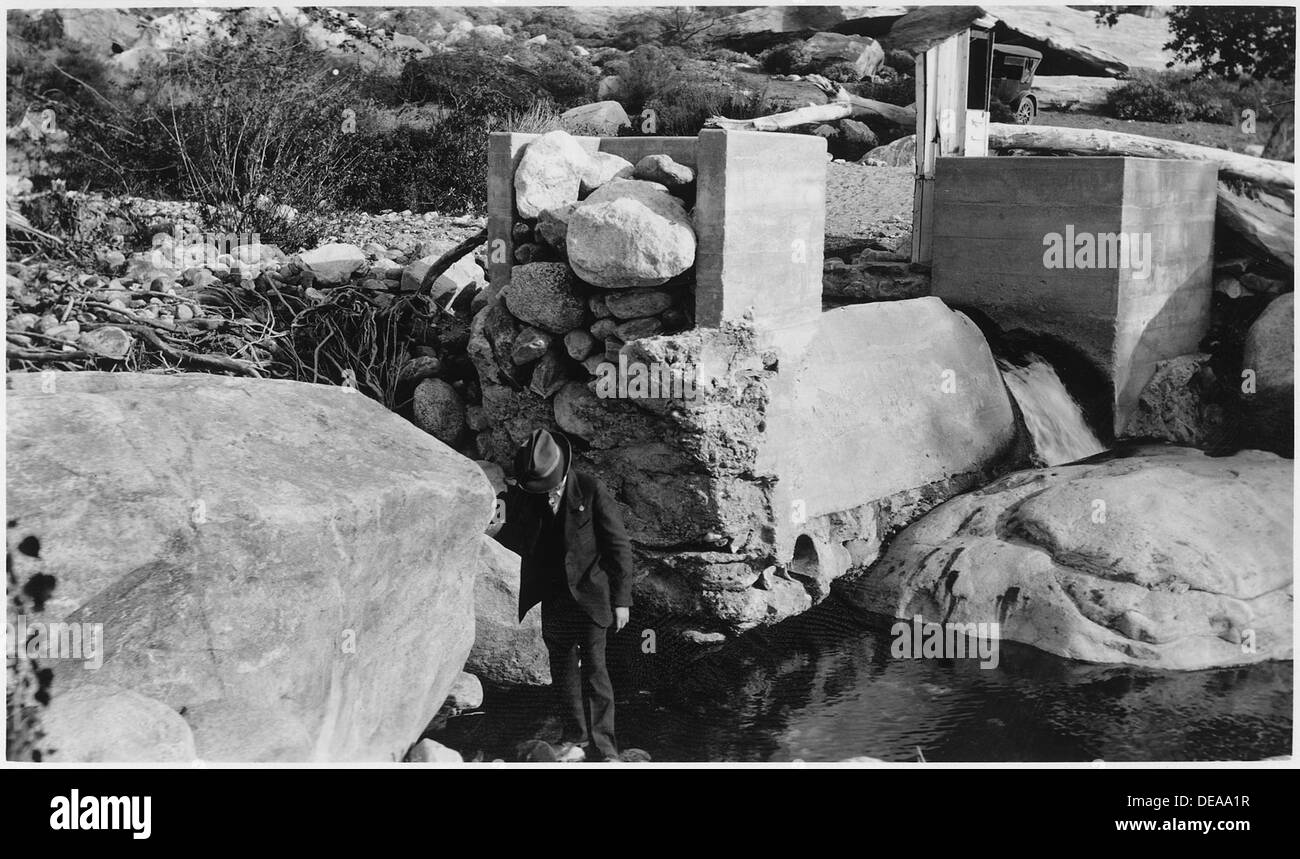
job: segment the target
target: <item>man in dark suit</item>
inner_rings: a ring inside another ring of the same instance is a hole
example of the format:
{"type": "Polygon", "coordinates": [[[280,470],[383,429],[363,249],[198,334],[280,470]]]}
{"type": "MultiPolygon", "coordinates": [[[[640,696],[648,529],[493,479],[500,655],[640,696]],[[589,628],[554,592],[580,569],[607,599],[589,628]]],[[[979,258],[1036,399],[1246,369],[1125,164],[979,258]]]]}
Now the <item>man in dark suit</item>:
{"type": "Polygon", "coordinates": [[[541,604],[543,639],[549,654],[553,688],[557,690],[564,726],[561,760],[618,759],[614,728],[614,696],[605,661],[606,637],[610,626],[619,632],[628,622],[632,598],[633,569],[630,543],[613,497],[596,478],[571,468],[572,451],[565,436],[538,428],[515,453],[515,483],[507,492],[504,523],[496,539],[521,556],[520,621],[534,605],[541,604]]]}

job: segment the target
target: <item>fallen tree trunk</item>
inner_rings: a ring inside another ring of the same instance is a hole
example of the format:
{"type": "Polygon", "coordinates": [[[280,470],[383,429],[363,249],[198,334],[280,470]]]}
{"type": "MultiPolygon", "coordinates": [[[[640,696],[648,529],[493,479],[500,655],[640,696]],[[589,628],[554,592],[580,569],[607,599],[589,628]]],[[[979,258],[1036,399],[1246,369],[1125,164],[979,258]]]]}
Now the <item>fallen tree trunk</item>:
{"type": "Polygon", "coordinates": [[[744,120],[735,120],[717,116],[710,117],[705,124],[727,130],[781,131],[812,123],[830,122],[854,116],[852,107],[848,103],[832,102],[821,105],[813,105],[767,116],[744,120]]]}
{"type": "Polygon", "coordinates": [[[1221,180],[1218,185],[1216,217],[1220,225],[1237,234],[1252,248],[1279,261],[1289,268],[1294,269],[1294,214],[1288,212],[1284,201],[1270,200],[1266,194],[1262,199],[1245,190],[1239,191],[1221,180]]]}
{"type": "Polygon", "coordinates": [[[1112,131],[1044,126],[1027,126],[999,123],[988,123],[989,149],[1016,149],[1084,155],[1145,157],[1204,161],[1217,164],[1222,176],[1244,180],[1268,190],[1292,193],[1294,189],[1294,165],[1286,162],[1273,161],[1215,148],[1112,131]]]}

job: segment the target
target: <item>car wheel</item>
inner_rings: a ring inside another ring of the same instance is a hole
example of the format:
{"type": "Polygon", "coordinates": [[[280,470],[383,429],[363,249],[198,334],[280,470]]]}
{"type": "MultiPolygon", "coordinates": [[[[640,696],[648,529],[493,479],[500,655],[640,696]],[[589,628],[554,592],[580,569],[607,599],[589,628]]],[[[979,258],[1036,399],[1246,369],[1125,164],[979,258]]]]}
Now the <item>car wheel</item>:
{"type": "Polygon", "coordinates": [[[1026,97],[1022,97],[1017,103],[1014,114],[1016,124],[1027,125],[1032,124],[1036,114],[1036,111],[1032,100],[1026,97]]]}

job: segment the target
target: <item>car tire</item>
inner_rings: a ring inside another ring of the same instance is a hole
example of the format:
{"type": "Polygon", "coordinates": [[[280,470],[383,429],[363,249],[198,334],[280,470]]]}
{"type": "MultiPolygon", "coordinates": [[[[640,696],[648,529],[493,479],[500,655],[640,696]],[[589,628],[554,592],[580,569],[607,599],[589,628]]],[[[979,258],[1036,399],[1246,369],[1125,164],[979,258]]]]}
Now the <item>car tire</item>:
{"type": "Polygon", "coordinates": [[[1016,103],[1013,111],[1016,124],[1025,125],[1029,125],[1033,123],[1037,113],[1036,106],[1033,100],[1026,96],[1022,96],[1016,103]]]}

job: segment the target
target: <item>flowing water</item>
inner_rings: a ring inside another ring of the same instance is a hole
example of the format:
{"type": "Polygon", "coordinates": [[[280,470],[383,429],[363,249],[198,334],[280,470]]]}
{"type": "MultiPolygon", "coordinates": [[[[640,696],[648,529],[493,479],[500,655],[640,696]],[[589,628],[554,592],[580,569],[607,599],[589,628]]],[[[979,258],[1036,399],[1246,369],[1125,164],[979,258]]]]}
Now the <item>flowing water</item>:
{"type": "Polygon", "coordinates": [[[1103,451],[1105,447],[1089,427],[1078,404],[1071,396],[1051,365],[1035,353],[1025,355],[1026,364],[1021,365],[999,358],[998,364],[1004,379],[1020,407],[1037,451],[1048,466],[1072,462],[1103,451]]]}
{"type": "MultiPolygon", "coordinates": [[[[769,630],[747,636],[687,666],[678,666],[656,680],[617,672],[619,744],[646,750],[658,761],[838,761],[864,756],[890,761],[933,761],[1254,760],[1290,753],[1292,668],[1290,661],[1194,672],[1169,672],[1076,663],[1010,643],[1002,643],[998,667],[981,670],[977,660],[902,659],[891,656],[891,620],[863,615],[831,599],[812,611],[769,630]]],[[[455,717],[437,739],[466,755],[513,760],[513,745],[530,737],[557,738],[547,689],[488,692],[483,714],[455,717]]],[[[667,656],[637,652],[626,657],[646,666],[667,656]]]]}

